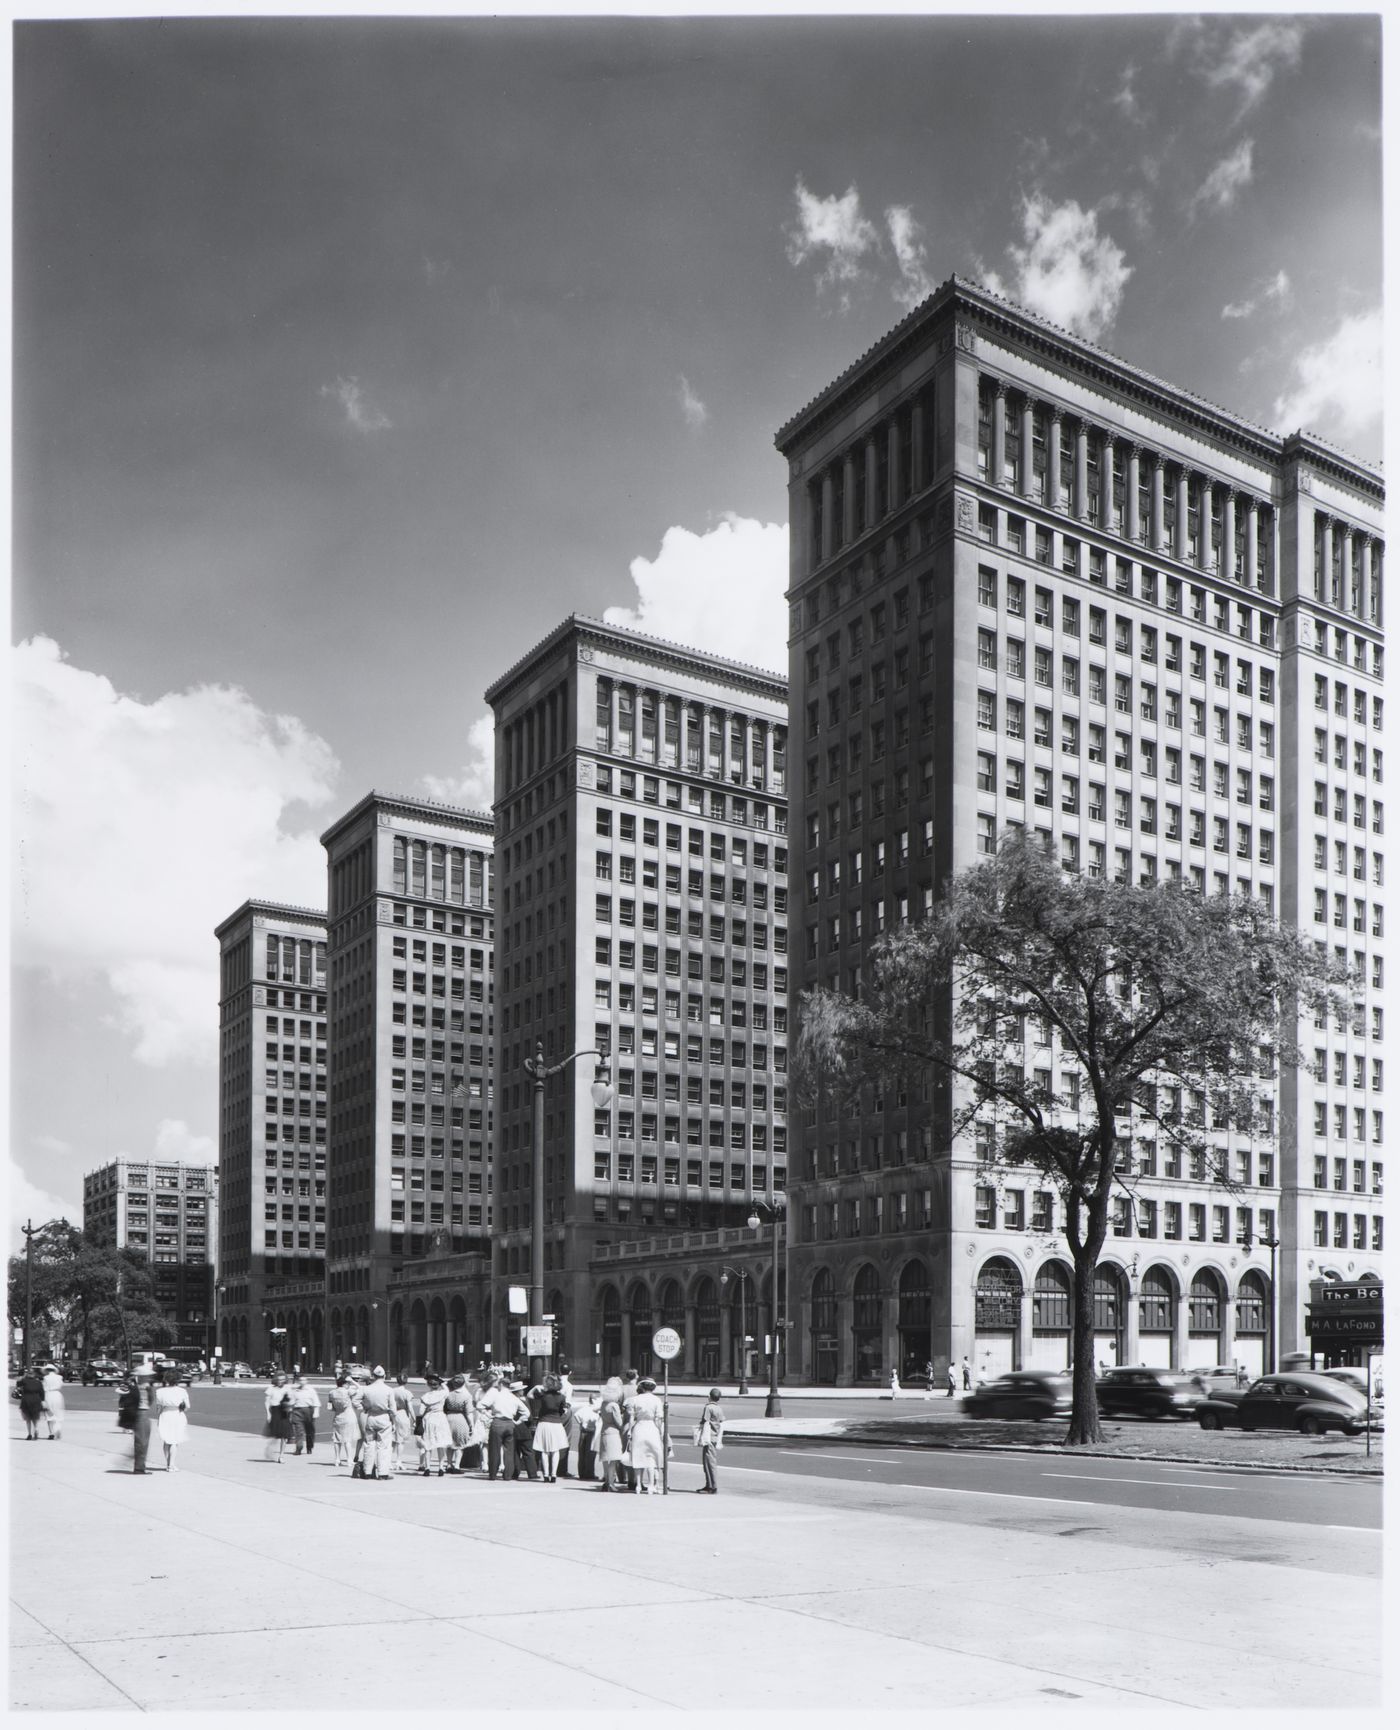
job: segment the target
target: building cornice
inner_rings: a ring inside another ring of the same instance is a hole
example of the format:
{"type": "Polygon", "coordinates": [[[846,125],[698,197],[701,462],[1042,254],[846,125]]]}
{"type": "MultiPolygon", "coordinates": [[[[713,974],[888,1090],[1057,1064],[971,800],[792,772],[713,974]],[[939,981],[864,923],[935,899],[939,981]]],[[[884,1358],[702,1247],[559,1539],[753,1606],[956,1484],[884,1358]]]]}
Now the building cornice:
{"type": "Polygon", "coordinates": [[[351,825],[368,812],[381,812],[458,828],[488,840],[494,839],[494,823],[489,813],[433,800],[372,790],[328,828],[320,837],[322,845],[327,847],[351,825]]]}
{"type": "Polygon", "coordinates": [[[214,936],[221,940],[243,920],[258,917],[268,917],[292,923],[309,925],[324,930],[327,924],[327,914],[324,910],[308,908],[251,897],[214,929],[214,936]]]}
{"type": "Polygon", "coordinates": [[[1166,381],[998,297],[974,282],[953,275],[779,429],[774,442],[783,456],[836,419],[911,354],[927,347],[938,326],[960,317],[994,338],[1013,344],[1124,403],[1144,409],[1155,418],[1230,447],[1271,466],[1280,466],[1296,453],[1343,484],[1380,502],[1385,496],[1381,472],[1305,433],[1282,435],[1166,381]]]}
{"type": "Polygon", "coordinates": [[[526,680],[537,667],[569,642],[607,650],[739,689],[786,705],[789,683],[783,675],[606,623],[581,614],[571,614],[486,690],[484,699],[493,707],[526,680]]]}

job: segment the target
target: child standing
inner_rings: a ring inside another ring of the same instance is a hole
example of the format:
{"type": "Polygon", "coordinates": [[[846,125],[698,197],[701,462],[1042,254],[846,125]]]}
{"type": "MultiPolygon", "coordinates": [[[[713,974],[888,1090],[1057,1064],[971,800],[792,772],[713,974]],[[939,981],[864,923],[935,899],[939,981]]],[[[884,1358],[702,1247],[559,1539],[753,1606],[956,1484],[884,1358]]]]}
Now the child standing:
{"type": "Polygon", "coordinates": [[[717,1454],[723,1445],[724,1414],[719,1403],[721,1395],[719,1388],[712,1388],[696,1429],[695,1440],[700,1449],[705,1482],[695,1493],[718,1493],[717,1478],[717,1454]]]}

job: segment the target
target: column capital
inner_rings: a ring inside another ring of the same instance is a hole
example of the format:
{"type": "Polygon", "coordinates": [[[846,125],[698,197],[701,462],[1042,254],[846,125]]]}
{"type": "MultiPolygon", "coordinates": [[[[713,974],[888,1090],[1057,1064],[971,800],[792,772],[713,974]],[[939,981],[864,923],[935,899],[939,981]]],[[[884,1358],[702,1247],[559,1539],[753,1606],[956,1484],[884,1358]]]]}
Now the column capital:
{"type": "Polygon", "coordinates": [[[998,398],[1005,399],[1010,393],[1010,387],[1008,381],[1001,378],[995,379],[995,394],[998,398]]]}
{"type": "Polygon", "coordinates": [[[1066,412],[1062,406],[1057,404],[1049,406],[1049,414],[1051,423],[1056,426],[1062,426],[1066,418],[1066,412]]]}

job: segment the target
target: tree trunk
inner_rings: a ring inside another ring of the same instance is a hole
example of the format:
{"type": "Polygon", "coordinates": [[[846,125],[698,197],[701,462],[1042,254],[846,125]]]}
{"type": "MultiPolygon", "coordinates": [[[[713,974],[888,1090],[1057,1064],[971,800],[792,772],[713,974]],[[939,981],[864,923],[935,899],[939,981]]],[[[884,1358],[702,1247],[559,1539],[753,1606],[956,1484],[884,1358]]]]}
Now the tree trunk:
{"type": "Polygon", "coordinates": [[[1072,1333],[1072,1411],[1066,1445],[1089,1445],[1103,1440],[1097,1404],[1094,1346],[1093,1282],[1102,1240],[1091,1230],[1088,1241],[1074,1251],[1072,1333]]]}

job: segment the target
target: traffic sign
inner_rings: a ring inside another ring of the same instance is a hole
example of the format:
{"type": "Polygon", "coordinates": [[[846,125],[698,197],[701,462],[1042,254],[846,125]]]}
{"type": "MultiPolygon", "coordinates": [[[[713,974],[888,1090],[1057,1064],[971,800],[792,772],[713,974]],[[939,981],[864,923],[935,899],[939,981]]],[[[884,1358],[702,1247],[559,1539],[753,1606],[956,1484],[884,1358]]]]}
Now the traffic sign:
{"type": "Polygon", "coordinates": [[[671,1361],[679,1355],[682,1342],[679,1334],[674,1328],[664,1327],[655,1331],[652,1337],[652,1350],[655,1356],[665,1361],[671,1361]]]}
{"type": "Polygon", "coordinates": [[[526,1326],[521,1328],[521,1351],[525,1357],[547,1357],[551,1354],[552,1340],[552,1329],[547,1326],[526,1326]]]}

